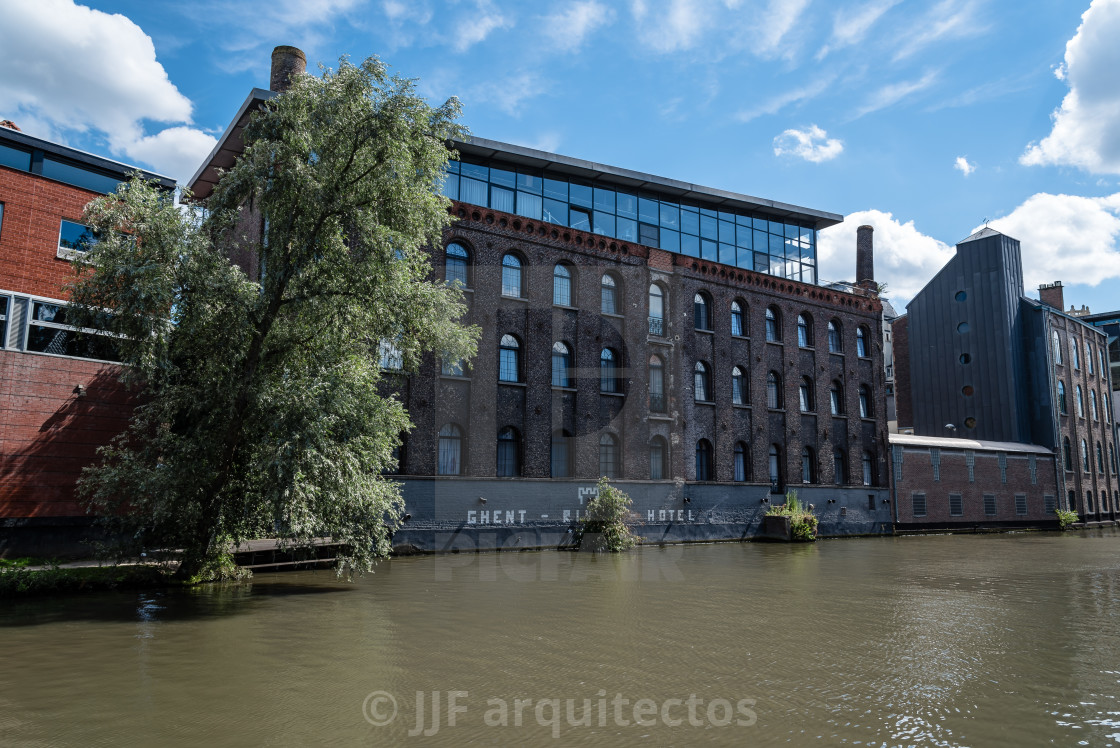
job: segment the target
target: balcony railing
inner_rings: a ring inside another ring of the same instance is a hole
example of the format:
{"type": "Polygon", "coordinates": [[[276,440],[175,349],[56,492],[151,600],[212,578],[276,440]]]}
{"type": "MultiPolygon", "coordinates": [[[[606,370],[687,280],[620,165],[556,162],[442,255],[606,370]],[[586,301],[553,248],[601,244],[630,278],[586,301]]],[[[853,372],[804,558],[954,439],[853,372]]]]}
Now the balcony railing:
{"type": "Polygon", "coordinates": [[[649,397],[649,408],[651,412],[660,413],[666,412],[666,399],[664,394],[653,394],[651,393],[649,397]]]}
{"type": "Polygon", "coordinates": [[[664,330],[664,319],[659,317],[648,317],[649,329],[649,334],[654,336],[663,337],[665,333],[664,330]]]}

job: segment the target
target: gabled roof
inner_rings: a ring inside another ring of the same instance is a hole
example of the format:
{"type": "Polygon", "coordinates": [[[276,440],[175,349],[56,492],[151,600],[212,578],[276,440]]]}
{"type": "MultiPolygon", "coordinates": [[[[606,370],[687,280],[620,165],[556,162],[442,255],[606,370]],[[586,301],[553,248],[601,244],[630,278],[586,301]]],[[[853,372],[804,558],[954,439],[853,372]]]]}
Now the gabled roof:
{"type": "Polygon", "coordinates": [[[958,245],[993,236],[1000,236],[1004,234],[985,225],[985,227],[974,233],[957,243],[958,245]]]}
{"type": "Polygon", "coordinates": [[[245,148],[241,134],[252,113],[260,109],[264,103],[278,95],[275,91],[254,88],[239,109],[232,122],[225,130],[209,156],[205,159],[187,185],[192,192],[195,199],[203,199],[209,196],[218,180],[218,169],[227,170],[232,167],[245,148]]]}

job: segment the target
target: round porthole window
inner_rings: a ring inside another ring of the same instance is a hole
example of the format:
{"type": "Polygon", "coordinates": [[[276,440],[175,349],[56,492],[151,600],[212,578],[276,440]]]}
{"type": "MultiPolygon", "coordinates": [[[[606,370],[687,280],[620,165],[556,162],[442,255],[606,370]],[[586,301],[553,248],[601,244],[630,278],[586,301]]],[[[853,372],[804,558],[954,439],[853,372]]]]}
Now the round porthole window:
{"type": "Polygon", "coordinates": [[[959,358],[960,364],[969,364],[971,360],[970,354],[966,353],[962,353],[959,358]]]}
{"type": "Polygon", "coordinates": [[[967,397],[973,396],[974,392],[974,387],[967,385],[962,388],[962,394],[967,397]]]}
{"type": "Polygon", "coordinates": [[[976,419],[973,417],[967,417],[964,422],[965,427],[969,429],[973,429],[976,427],[977,423],[976,419]]]}
{"type": "Polygon", "coordinates": [[[958,333],[967,333],[969,330],[969,324],[966,322],[961,322],[957,327],[958,333]]]}
{"type": "Polygon", "coordinates": [[[967,293],[963,290],[957,292],[954,297],[957,302],[964,302],[967,298],[967,293]]]}

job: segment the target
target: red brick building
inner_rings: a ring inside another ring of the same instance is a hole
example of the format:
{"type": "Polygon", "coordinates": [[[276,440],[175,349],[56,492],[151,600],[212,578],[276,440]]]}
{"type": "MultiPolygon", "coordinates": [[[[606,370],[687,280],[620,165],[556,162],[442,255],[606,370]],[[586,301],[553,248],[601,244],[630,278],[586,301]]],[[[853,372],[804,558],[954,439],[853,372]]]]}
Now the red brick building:
{"type": "Polygon", "coordinates": [[[974,527],[1055,526],[1057,522],[1054,510],[1059,503],[1054,453],[1047,448],[1028,444],[982,441],[954,438],[892,434],[892,500],[895,507],[896,530],[974,527]]]}
{"type": "MultiPolygon", "coordinates": [[[[110,341],[95,334],[79,335],[65,324],[66,283],[73,277],[72,263],[96,240],[81,223],[84,206],[95,197],[114,191],[136,168],[0,127],[0,557],[26,554],[50,555],[69,549],[90,521],[75,499],[74,486],[82,468],[94,459],[96,449],[122,430],[127,421],[129,396],[118,383],[110,341]]],[[[175,185],[172,179],[144,172],[144,176],[171,190],[175,185]]]]}

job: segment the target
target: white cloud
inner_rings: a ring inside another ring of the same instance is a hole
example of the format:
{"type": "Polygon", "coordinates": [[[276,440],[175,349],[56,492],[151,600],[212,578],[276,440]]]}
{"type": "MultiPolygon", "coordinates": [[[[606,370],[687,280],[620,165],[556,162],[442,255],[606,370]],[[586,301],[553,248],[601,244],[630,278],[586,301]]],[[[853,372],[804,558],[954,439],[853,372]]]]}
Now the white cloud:
{"type": "MultiPolygon", "coordinates": [[[[1039,193],[1030,197],[1004,217],[989,221],[988,226],[1020,241],[1025,291],[1030,292],[1042,283],[1062,279],[1067,285],[1082,284],[1093,287],[1105,282],[1120,279],[1120,193],[1097,198],[1039,193]]],[[[848,215],[842,224],[820,231],[818,248],[820,276],[829,280],[850,280],[854,276],[856,230],[859,225],[868,224],[874,226],[875,266],[876,281],[888,285],[887,295],[900,311],[953,256],[956,248],[917,230],[913,221],[902,223],[891,214],[877,210],[867,210],[848,215]]]]}
{"type": "Polygon", "coordinates": [[[873,0],[857,10],[845,9],[835,14],[832,37],[829,42],[817,55],[818,60],[822,59],[831,51],[856,44],[863,40],[872,26],[889,10],[901,2],[901,0],[873,0]]]}
{"type": "Polygon", "coordinates": [[[130,156],[151,165],[156,171],[169,175],[176,176],[179,181],[184,182],[191,177],[216,144],[216,138],[197,129],[181,126],[164,129],[153,135],[142,137],[129,145],[128,150],[130,156]]]}
{"type": "Polygon", "coordinates": [[[547,152],[554,153],[558,151],[562,138],[559,133],[552,131],[545,131],[538,134],[535,138],[523,139],[517,139],[510,141],[526,147],[547,152]]]}
{"type": "Polygon", "coordinates": [[[609,25],[614,19],[614,12],[609,8],[594,0],[587,0],[583,2],[572,2],[556,13],[545,17],[543,21],[547,33],[553,40],[554,45],[561,50],[571,51],[579,48],[587,38],[599,28],[609,25]]]}
{"type": "Polygon", "coordinates": [[[491,105],[510,116],[516,116],[520,113],[521,105],[527,100],[544,92],[545,88],[538,75],[533,72],[521,72],[502,80],[488,82],[474,87],[463,96],[464,102],[491,105]]]}
{"type": "Polygon", "coordinates": [[[757,28],[759,38],[754,49],[755,53],[764,58],[775,57],[789,58],[795,48],[789,45],[783,46],[783,42],[809,4],[811,0],[771,0],[767,9],[760,17],[757,28]]]}
{"type": "Polygon", "coordinates": [[[789,105],[807,101],[816,97],[825,91],[835,81],[835,75],[828,75],[804,87],[792,89],[752,108],[741,111],[735,115],[740,122],[748,122],[761,116],[774,114],[789,105]]]}
{"type": "Polygon", "coordinates": [[[1082,22],[1075,35],[1066,45],[1064,63],[1055,70],[1055,75],[1068,84],[1070,89],[1061,106],[1053,115],[1054,125],[1050,134],[1037,143],[1031,143],[1019,160],[1025,165],[1073,165],[1094,173],[1120,174],[1120,88],[1116,84],[1116,71],[1120,69],[1120,0],[1095,0],[1082,17],[1082,22]]]}
{"type": "Polygon", "coordinates": [[[630,10],[638,27],[638,35],[642,42],[657,52],[672,52],[691,48],[700,38],[704,31],[706,19],[711,18],[710,9],[706,0],[654,0],[658,6],[657,12],[650,13],[649,0],[634,0],[630,4],[630,10]]]}
{"type": "Polygon", "coordinates": [[[456,25],[455,29],[453,46],[456,51],[463,52],[472,46],[483,41],[494,31],[513,27],[514,23],[512,19],[500,13],[488,2],[480,2],[475,10],[456,25]]]}
{"type": "Polygon", "coordinates": [[[67,0],[39,0],[35,2],[6,4],[0,31],[0,101],[8,102],[8,116],[30,133],[61,140],[68,133],[93,132],[104,137],[117,157],[138,160],[184,181],[216,142],[213,137],[184,125],[191,124],[192,104],[170,81],[156,57],[152,39],[127,17],[94,10],[67,0]],[[169,133],[146,134],[145,121],[181,124],[169,133]],[[48,132],[23,126],[27,123],[49,124],[48,132]]]}
{"type": "Polygon", "coordinates": [[[894,62],[911,56],[921,49],[936,42],[979,35],[987,31],[987,26],[979,20],[976,13],[977,0],[942,0],[923,17],[914,21],[912,27],[916,33],[902,35],[902,45],[894,57],[894,62]]]}
{"type": "Polygon", "coordinates": [[[843,143],[838,139],[828,138],[827,132],[816,125],[811,125],[803,130],[787,129],[773,140],[774,155],[779,156],[788,155],[795,156],[814,163],[819,163],[836,158],[843,150],[843,143]]]}
{"type": "Polygon", "coordinates": [[[962,173],[966,178],[976,170],[976,166],[974,163],[970,163],[965,156],[958,156],[955,161],[954,168],[962,172],[962,173]]]}
{"type": "Polygon", "coordinates": [[[854,118],[858,118],[893,105],[901,100],[930,86],[937,80],[939,74],[935,71],[927,73],[920,79],[890,84],[881,88],[873,94],[863,106],[856,113],[854,118]]]}
{"type": "Polygon", "coordinates": [[[990,227],[1019,240],[1021,244],[1025,285],[1028,290],[1036,288],[1041,283],[1060,279],[1068,283],[1079,283],[1091,286],[1120,278],[1120,193],[1095,198],[1060,194],[1039,193],[1030,197],[1006,216],[989,221],[990,227]]]}
{"type": "Polygon", "coordinates": [[[820,276],[830,280],[852,280],[855,275],[856,232],[859,225],[871,225],[874,229],[875,277],[877,282],[887,284],[886,295],[900,311],[913,297],[953,255],[954,248],[919,231],[911,220],[902,224],[890,213],[877,210],[866,210],[847,215],[843,223],[820,231],[818,248],[820,276]]]}

